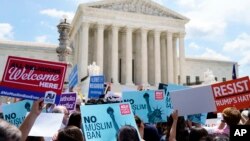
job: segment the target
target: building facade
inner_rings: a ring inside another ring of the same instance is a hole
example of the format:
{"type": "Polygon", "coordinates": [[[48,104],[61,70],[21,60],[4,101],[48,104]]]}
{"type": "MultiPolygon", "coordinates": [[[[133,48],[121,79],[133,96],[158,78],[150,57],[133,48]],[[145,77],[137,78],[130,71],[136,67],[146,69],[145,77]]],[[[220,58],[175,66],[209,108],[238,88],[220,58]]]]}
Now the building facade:
{"type": "MultiPolygon", "coordinates": [[[[95,61],[105,76],[107,82],[113,82],[114,84],[131,85],[137,84],[152,85],[158,85],[159,82],[168,83],[179,83],[183,84],[192,83],[198,81],[202,82],[204,78],[203,74],[208,68],[213,71],[218,80],[223,78],[227,79],[231,79],[232,66],[235,62],[189,58],[185,58],[185,48],[184,44],[185,32],[185,25],[189,19],[169,9],[149,0],[107,0],[103,1],[79,5],[74,18],[71,24],[70,39],[70,46],[73,52],[69,57],[69,60],[73,65],[78,64],[79,80],[88,75],[87,66],[95,61]]],[[[0,41],[0,78],[2,75],[4,66],[8,55],[20,56],[54,61],[58,61],[56,50],[57,45],[53,45],[11,41],[0,41]]]]}

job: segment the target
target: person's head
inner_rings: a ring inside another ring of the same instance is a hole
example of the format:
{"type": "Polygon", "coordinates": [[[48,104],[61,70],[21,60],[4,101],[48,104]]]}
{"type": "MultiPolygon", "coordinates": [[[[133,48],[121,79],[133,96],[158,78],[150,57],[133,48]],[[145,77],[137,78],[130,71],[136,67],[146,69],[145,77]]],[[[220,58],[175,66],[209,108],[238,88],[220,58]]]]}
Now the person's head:
{"type": "Polygon", "coordinates": [[[75,126],[79,128],[80,130],[81,128],[82,121],[81,118],[81,114],[79,112],[75,112],[71,114],[69,118],[67,126],[75,126]]]}
{"type": "Polygon", "coordinates": [[[0,141],[21,141],[22,135],[21,131],[16,127],[13,125],[12,125],[9,123],[1,119],[0,120],[0,141]]]}
{"type": "Polygon", "coordinates": [[[231,126],[233,125],[237,125],[239,122],[241,118],[241,114],[239,110],[238,110],[234,107],[227,107],[229,108],[225,108],[222,113],[223,118],[224,120],[227,124],[227,125],[231,126]]]}
{"type": "Polygon", "coordinates": [[[65,106],[56,106],[52,111],[52,113],[63,113],[64,115],[62,123],[65,125],[67,125],[69,116],[69,113],[65,106]]]}
{"type": "Polygon", "coordinates": [[[191,128],[190,131],[189,137],[189,141],[201,141],[203,139],[204,140],[208,135],[208,131],[207,133],[206,129],[199,127],[195,127],[197,128],[191,128]]]}
{"type": "Polygon", "coordinates": [[[45,137],[40,137],[28,136],[26,140],[27,141],[45,141],[44,138],[45,137]]]}
{"type": "MultiPolygon", "coordinates": [[[[189,133],[187,129],[185,118],[183,116],[179,116],[177,121],[176,136],[176,140],[180,140],[184,141],[188,140],[189,133]]],[[[165,134],[166,132],[166,137],[168,138],[170,134],[170,130],[172,126],[173,120],[172,116],[169,116],[167,120],[167,125],[166,129],[167,127],[165,134]]]]}
{"type": "Polygon", "coordinates": [[[126,126],[121,127],[118,134],[118,141],[140,141],[140,138],[136,129],[137,128],[132,127],[134,126],[128,125],[124,125],[126,126]]]}
{"type": "Polygon", "coordinates": [[[84,139],[83,135],[81,131],[78,127],[74,126],[70,126],[66,127],[62,129],[59,130],[57,138],[57,141],[84,141],[84,139]]]}
{"type": "Polygon", "coordinates": [[[134,116],[135,120],[135,121],[137,125],[138,129],[143,128],[144,130],[144,125],[142,120],[136,115],[134,116]]]}
{"type": "Polygon", "coordinates": [[[212,141],[229,141],[229,136],[222,134],[217,134],[219,135],[215,135],[212,139],[212,141]]]}

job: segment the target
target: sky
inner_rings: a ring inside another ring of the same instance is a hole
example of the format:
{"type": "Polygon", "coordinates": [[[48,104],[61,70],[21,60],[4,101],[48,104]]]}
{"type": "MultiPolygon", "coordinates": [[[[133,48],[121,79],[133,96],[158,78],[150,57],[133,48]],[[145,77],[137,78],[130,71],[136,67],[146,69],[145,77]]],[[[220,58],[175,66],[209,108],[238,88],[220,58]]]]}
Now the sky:
{"type": "MultiPolygon", "coordinates": [[[[185,53],[187,57],[198,57],[238,62],[239,66],[239,75],[242,76],[250,75],[250,5],[250,0],[168,0],[152,0],[164,6],[181,14],[190,19],[189,23],[186,26],[185,53]]],[[[98,0],[0,0],[0,40],[10,40],[36,42],[58,44],[58,34],[56,26],[63,15],[67,15],[69,19],[73,18],[79,4],[82,3],[97,1],[98,0]]]]}

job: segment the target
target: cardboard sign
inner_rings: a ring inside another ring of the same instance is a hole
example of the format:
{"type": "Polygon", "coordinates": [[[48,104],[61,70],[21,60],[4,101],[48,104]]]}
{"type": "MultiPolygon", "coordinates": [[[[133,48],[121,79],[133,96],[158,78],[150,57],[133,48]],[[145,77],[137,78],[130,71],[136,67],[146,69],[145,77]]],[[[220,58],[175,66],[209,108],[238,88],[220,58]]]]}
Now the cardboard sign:
{"type": "Polygon", "coordinates": [[[137,91],[123,92],[122,94],[122,98],[124,102],[130,102],[134,114],[139,116],[145,123],[154,123],[163,122],[167,120],[167,115],[165,103],[165,94],[163,90],[149,90],[147,91],[137,91]]]}
{"type": "Polygon", "coordinates": [[[196,123],[200,124],[205,125],[207,117],[207,113],[202,113],[200,114],[188,115],[187,118],[189,120],[195,123],[196,123]]]}
{"type": "Polygon", "coordinates": [[[62,96],[61,97],[60,100],[59,105],[63,105],[64,106],[70,111],[71,111],[75,110],[77,95],[76,93],[64,93],[60,95],[62,96]]]}
{"type": "Polygon", "coordinates": [[[120,128],[125,125],[130,125],[136,128],[137,130],[137,128],[132,111],[131,107],[129,103],[115,103],[113,104],[92,105],[89,105],[81,106],[81,110],[82,118],[84,133],[86,141],[117,141],[117,136],[120,128]]]}
{"type": "Polygon", "coordinates": [[[78,81],[78,70],[77,65],[75,65],[69,76],[69,88],[72,88],[77,85],[78,81]]]}
{"type": "Polygon", "coordinates": [[[187,115],[200,113],[211,112],[222,112],[224,108],[229,107],[235,107],[239,109],[246,108],[250,107],[250,86],[249,77],[244,77],[238,79],[219,83],[211,85],[203,86],[190,89],[171,92],[170,91],[170,96],[173,104],[173,108],[179,110],[179,114],[182,115],[187,115]]]}
{"type": "Polygon", "coordinates": [[[6,65],[2,81],[0,88],[0,95],[12,97],[23,98],[25,99],[36,100],[42,97],[44,98],[45,103],[59,103],[60,97],[61,92],[63,88],[65,74],[67,65],[62,63],[38,60],[25,58],[9,56],[6,65]]]}
{"type": "Polygon", "coordinates": [[[41,113],[37,118],[29,133],[29,136],[47,137],[52,137],[57,133],[60,128],[61,127],[64,114],[58,113],[41,113]]]}
{"type": "Polygon", "coordinates": [[[189,88],[190,87],[184,86],[173,84],[167,84],[159,83],[159,85],[158,89],[160,89],[161,91],[161,89],[165,91],[166,98],[165,99],[167,111],[165,112],[167,112],[167,116],[170,116],[173,111],[173,108],[170,96],[170,92],[178,90],[181,90],[189,88]]]}
{"type": "Polygon", "coordinates": [[[21,125],[24,120],[27,113],[28,112],[30,112],[33,102],[29,100],[23,100],[25,101],[16,102],[18,103],[7,104],[3,105],[2,109],[3,111],[3,116],[5,120],[14,125],[18,127],[21,125]]]}
{"type": "Polygon", "coordinates": [[[91,76],[90,78],[89,91],[88,98],[99,98],[100,96],[100,95],[104,94],[104,76],[91,76]]]}

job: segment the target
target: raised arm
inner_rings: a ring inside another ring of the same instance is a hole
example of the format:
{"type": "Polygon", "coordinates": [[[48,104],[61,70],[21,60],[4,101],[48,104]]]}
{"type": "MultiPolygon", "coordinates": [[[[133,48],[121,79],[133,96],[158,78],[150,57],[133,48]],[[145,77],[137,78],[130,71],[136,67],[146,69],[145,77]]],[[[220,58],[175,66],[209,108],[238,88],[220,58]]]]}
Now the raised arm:
{"type": "Polygon", "coordinates": [[[25,119],[24,121],[19,128],[21,130],[22,134],[22,141],[25,141],[34,123],[36,119],[40,114],[42,110],[44,103],[43,104],[43,99],[38,99],[40,100],[35,101],[33,104],[31,111],[25,119]]]}
{"type": "Polygon", "coordinates": [[[169,141],[176,141],[176,132],[178,117],[178,112],[176,109],[171,115],[173,119],[173,121],[170,131],[169,141]]]}

